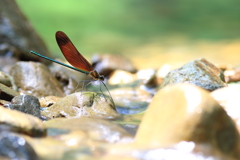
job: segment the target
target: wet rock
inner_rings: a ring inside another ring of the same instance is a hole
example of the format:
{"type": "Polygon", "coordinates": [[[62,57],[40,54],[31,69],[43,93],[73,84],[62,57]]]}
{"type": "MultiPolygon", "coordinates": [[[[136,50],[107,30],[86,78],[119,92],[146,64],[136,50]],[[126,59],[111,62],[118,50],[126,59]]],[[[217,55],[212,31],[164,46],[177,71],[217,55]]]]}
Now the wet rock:
{"type": "Polygon", "coordinates": [[[0,106],[0,127],[2,130],[6,130],[14,132],[26,134],[28,135],[38,137],[47,135],[46,134],[46,130],[41,120],[31,115],[20,112],[15,110],[11,110],[4,108],[0,106]]]}
{"type": "Polygon", "coordinates": [[[226,83],[224,83],[224,77],[220,69],[219,69],[215,66],[206,60],[204,59],[198,59],[200,60],[195,60],[190,62],[186,64],[180,68],[172,71],[168,73],[166,77],[164,79],[160,87],[161,89],[169,85],[171,85],[179,83],[188,83],[196,85],[207,90],[212,91],[216,89],[221,88],[226,86],[226,83]]]}
{"type": "Polygon", "coordinates": [[[57,102],[62,99],[61,97],[51,96],[46,96],[48,97],[44,97],[40,99],[39,98],[40,105],[42,108],[49,107],[56,103],[57,102]]]}
{"type": "Polygon", "coordinates": [[[108,54],[102,55],[97,54],[92,57],[92,65],[96,71],[97,70],[102,76],[103,74],[106,78],[107,77],[114,71],[118,69],[121,70],[127,71],[133,73],[134,73],[137,71],[136,69],[131,62],[127,59],[120,55],[112,55],[108,54]]]}
{"type": "Polygon", "coordinates": [[[240,103],[239,99],[240,91],[240,85],[236,84],[237,85],[231,85],[233,86],[226,87],[216,90],[211,93],[211,95],[226,111],[229,116],[236,122],[239,132],[240,134],[240,113],[239,109],[240,103]]]}
{"type": "Polygon", "coordinates": [[[118,89],[114,89],[110,91],[115,103],[118,113],[123,114],[135,114],[145,110],[149,104],[152,98],[152,95],[146,91],[138,88],[120,88],[118,89]]]}
{"type": "Polygon", "coordinates": [[[198,87],[188,84],[180,84],[168,87],[167,87],[159,91],[154,97],[143,118],[136,136],[136,143],[142,146],[154,146],[158,145],[167,146],[184,141],[191,141],[198,143],[208,144],[215,149],[224,155],[239,159],[240,157],[240,138],[235,124],[222,107],[212,98],[208,92],[198,87]]]}
{"type": "Polygon", "coordinates": [[[118,117],[118,113],[116,111],[115,106],[110,97],[106,95],[103,95],[103,93],[87,92],[77,92],[75,93],[67,96],[63,98],[48,108],[47,108],[41,112],[42,116],[47,117],[45,118],[50,119],[60,117],[78,117],[85,116],[89,117],[110,118],[114,118],[118,117]]]}
{"type": "Polygon", "coordinates": [[[37,160],[38,158],[35,152],[32,147],[28,144],[24,138],[9,132],[1,132],[0,135],[0,149],[1,147],[0,154],[0,159],[5,159],[24,160],[37,160]]]}
{"type": "Polygon", "coordinates": [[[43,97],[51,95],[58,96],[62,96],[66,95],[63,92],[61,84],[57,81],[55,77],[53,77],[48,68],[44,65],[40,63],[34,62],[19,62],[11,68],[10,74],[13,78],[21,93],[26,94],[32,95],[38,97],[43,97]]]}
{"type": "Polygon", "coordinates": [[[17,96],[12,99],[11,104],[8,104],[4,106],[7,107],[7,108],[17,110],[24,113],[30,114],[39,118],[41,118],[40,111],[40,105],[39,101],[36,97],[28,95],[19,95],[21,96],[17,96]]]}
{"type": "Polygon", "coordinates": [[[78,134],[83,136],[82,138],[78,136],[74,137],[74,139],[82,139],[82,141],[87,138],[88,138],[94,141],[112,143],[128,143],[133,141],[133,136],[117,125],[105,120],[101,119],[84,117],[79,117],[81,118],[72,118],[70,119],[58,118],[47,121],[45,124],[48,129],[48,135],[53,135],[57,137],[55,138],[62,139],[67,142],[74,136],[67,136],[69,133],[78,131],[79,133],[82,132],[84,133],[78,134]],[[65,132],[60,132],[61,130],[65,132]]]}
{"type": "Polygon", "coordinates": [[[3,84],[0,83],[0,99],[4,100],[11,101],[12,98],[19,95],[19,93],[8,87],[3,84]]]}
{"type": "Polygon", "coordinates": [[[44,43],[29,23],[26,18],[22,13],[14,0],[3,0],[1,1],[0,2],[0,20],[1,18],[0,25],[0,54],[9,56],[10,55],[16,57],[21,60],[39,60],[43,62],[49,63],[50,62],[40,58],[29,53],[28,52],[29,49],[36,51],[46,56],[50,57],[50,54],[44,43]]]}

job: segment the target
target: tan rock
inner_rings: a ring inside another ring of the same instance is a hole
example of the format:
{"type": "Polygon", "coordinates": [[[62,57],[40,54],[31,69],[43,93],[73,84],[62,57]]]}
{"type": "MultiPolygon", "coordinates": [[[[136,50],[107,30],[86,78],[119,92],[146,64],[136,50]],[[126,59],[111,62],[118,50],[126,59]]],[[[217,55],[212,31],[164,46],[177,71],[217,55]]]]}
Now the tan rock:
{"type": "Polygon", "coordinates": [[[58,133],[57,139],[66,141],[66,142],[69,146],[69,140],[74,139],[75,143],[80,142],[87,138],[94,141],[112,143],[123,143],[132,142],[133,140],[133,136],[131,135],[122,128],[119,126],[106,120],[101,119],[84,117],[79,117],[81,118],[58,118],[47,121],[45,124],[48,128],[57,129],[56,133],[57,132],[60,130],[66,131],[59,134],[58,133]],[[76,137],[76,133],[80,134],[76,137]]]}
{"type": "Polygon", "coordinates": [[[222,107],[210,96],[208,92],[198,87],[188,84],[179,84],[171,87],[167,87],[161,90],[156,94],[143,118],[136,136],[136,143],[143,146],[167,146],[183,141],[192,141],[196,143],[208,143],[222,153],[236,158],[240,158],[240,138],[235,124],[222,107]]]}
{"type": "Polygon", "coordinates": [[[44,108],[45,107],[49,107],[58,101],[62,99],[62,97],[52,96],[49,96],[41,98],[39,100],[40,103],[40,106],[44,108]]]}
{"type": "Polygon", "coordinates": [[[31,115],[20,112],[15,110],[11,110],[4,108],[0,106],[0,125],[4,125],[9,128],[7,129],[9,130],[20,133],[23,133],[32,136],[40,137],[41,136],[45,136],[46,134],[46,129],[44,125],[41,120],[31,115]]]}
{"type": "Polygon", "coordinates": [[[28,94],[38,97],[43,97],[52,95],[57,96],[62,96],[66,95],[64,93],[61,85],[57,80],[51,73],[48,68],[44,65],[40,63],[34,62],[17,62],[11,69],[10,74],[13,78],[21,93],[28,94]]]}
{"type": "Polygon", "coordinates": [[[240,85],[231,85],[233,86],[226,87],[216,90],[211,93],[211,95],[226,111],[229,116],[236,122],[239,132],[240,134],[240,95],[240,85]]]}
{"type": "Polygon", "coordinates": [[[78,117],[85,116],[89,117],[110,118],[115,118],[119,116],[115,108],[115,106],[110,97],[106,95],[103,95],[103,93],[87,92],[77,92],[75,93],[67,96],[63,98],[59,101],[55,103],[55,104],[46,109],[41,112],[42,115],[48,119],[50,119],[60,117],[67,117],[65,118],[72,117],[78,117]]]}

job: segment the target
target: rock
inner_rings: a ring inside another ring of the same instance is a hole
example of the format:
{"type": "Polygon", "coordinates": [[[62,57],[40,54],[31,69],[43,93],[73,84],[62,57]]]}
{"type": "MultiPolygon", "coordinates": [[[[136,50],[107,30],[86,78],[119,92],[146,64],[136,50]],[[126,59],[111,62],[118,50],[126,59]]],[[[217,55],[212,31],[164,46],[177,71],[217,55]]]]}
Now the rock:
{"type": "Polygon", "coordinates": [[[113,85],[120,84],[124,84],[133,82],[137,80],[138,80],[137,77],[137,75],[135,74],[133,74],[129,72],[121,70],[114,70],[112,74],[108,81],[109,84],[113,85]]]}
{"type": "Polygon", "coordinates": [[[131,115],[121,115],[118,119],[110,121],[112,122],[116,124],[117,124],[123,128],[131,134],[135,136],[139,125],[141,122],[142,118],[144,114],[135,114],[131,115]]]}
{"type": "Polygon", "coordinates": [[[156,71],[156,75],[158,84],[161,84],[164,78],[173,68],[173,67],[168,64],[164,64],[163,66],[156,71]]]}
{"type": "Polygon", "coordinates": [[[5,160],[9,159],[16,160],[38,160],[38,158],[35,152],[32,147],[28,144],[24,138],[20,136],[10,132],[1,132],[0,135],[0,149],[1,147],[0,154],[0,158],[3,160],[2,158],[6,158],[5,160]]]}
{"type": "Polygon", "coordinates": [[[145,90],[151,93],[155,93],[156,92],[155,90],[157,86],[158,86],[157,81],[155,74],[155,70],[151,69],[147,69],[149,70],[141,70],[134,74],[126,71],[120,70],[116,70],[112,73],[110,79],[109,77],[108,83],[111,85],[122,85],[119,87],[121,87],[126,84],[133,83],[137,82],[135,81],[141,82],[140,87],[140,88],[145,90]]]}
{"type": "Polygon", "coordinates": [[[0,98],[0,106],[3,107],[5,107],[3,106],[10,103],[10,102],[5,100],[1,100],[0,98]]]}
{"type": "Polygon", "coordinates": [[[82,88],[81,83],[78,82],[84,79],[85,81],[86,79],[87,76],[87,80],[89,78],[91,78],[86,75],[73,70],[67,68],[59,65],[60,64],[55,64],[50,67],[51,72],[56,79],[60,82],[63,87],[63,88],[65,95],[68,95],[75,92],[78,88],[82,88]]]}
{"type": "Polygon", "coordinates": [[[15,110],[11,110],[4,108],[0,106],[0,128],[2,128],[4,130],[12,131],[14,132],[26,134],[31,136],[38,137],[45,136],[46,134],[46,129],[44,125],[41,120],[31,115],[20,112],[15,110]]]}
{"type": "Polygon", "coordinates": [[[40,99],[39,98],[40,105],[42,108],[49,107],[56,103],[57,102],[62,99],[61,97],[51,96],[46,96],[48,97],[44,97],[40,99]]]}
{"type": "Polygon", "coordinates": [[[163,146],[167,146],[178,143],[182,141],[191,141],[197,143],[208,144],[221,153],[227,156],[238,159],[240,158],[240,138],[235,124],[222,107],[210,96],[208,92],[198,87],[188,84],[180,84],[168,87],[161,90],[155,95],[144,116],[137,132],[135,143],[144,146],[155,146],[159,145],[163,146]]]}
{"type": "Polygon", "coordinates": [[[50,53],[47,48],[43,41],[37,34],[33,28],[29,23],[26,18],[22,13],[14,0],[4,0],[0,1],[0,20],[1,18],[0,25],[0,55],[14,56],[21,60],[39,60],[41,61],[49,64],[49,61],[40,58],[29,53],[28,52],[29,49],[36,51],[40,52],[39,53],[44,55],[50,57],[50,53]]]}
{"type": "Polygon", "coordinates": [[[142,80],[142,83],[140,87],[141,89],[145,90],[153,95],[156,94],[157,90],[158,82],[156,75],[156,71],[153,69],[148,69],[146,70],[141,70],[137,72],[137,75],[138,79],[142,80]]]}
{"type": "Polygon", "coordinates": [[[39,118],[41,118],[40,111],[40,104],[37,98],[33,96],[27,95],[19,95],[21,96],[17,96],[12,99],[11,104],[9,104],[5,105],[5,107],[23,112],[24,113],[30,114],[39,118]]]}
{"type": "Polygon", "coordinates": [[[211,93],[211,95],[225,110],[230,117],[236,122],[239,132],[240,134],[240,114],[239,109],[240,103],[239,99],[240,91],[240,85],[231,85],[233,86],[226,87],[216,90],[211,93]]]}
{"type": "Polygon", "coordinates": [[[97,54],[92,57],[92,65],[96,71],[97,70],[100,74],[101,75],[105,75],[103,76],[107,77],[114,71],[119,69],[120,70],[128,71],[129,72],[134,73],[137,71],[136,69],[131,62],[127,59],[120,55],[112,55],[108,54],[102,55],[97,54]]]}
{"type": "Polygon", "coordinates": [[[65,95],[62,88],[61,84],[57,81],[55,77],[53,77],[48,68],[44,65],[40,63],[34,62],[17,62],[12,68],[10,72],[10,74],[13,78],[16,84],[19,88],[19,91],[24,94],[27,94],[38,97],[43,97],[52,95],[57,96],[63,96],[65,95]]]}
{"type": "Polygon", "coordinates": [[[42,116],[47,117],[45,118],[50,119],[60,117],[78,117],[85,116],[89,117],[110,118],[114,118],[118,117],[118,113],[116,111],[114,104],[111,99],[111,98],[106,95],[103,95],[103,93],[87,92],[77,92],[75,93],[67,96],[63,98],[48,108],[47,108],[41,112],[42,116]]]}
{"type": "Polygon", "coordinates": [[[231,69],[224,71],[225,79],[227,83],[233,82],[237,82],[240,81],[240,67],[233,69],[231,69]]]}
{"type": "MultiPolygon", "coordinates": [[[[15,57],[10,57],[13,55],[10,55],[13,53],[9,53],[11,54],[9,55],[8,54],[4,56],[0,56],[0,68],[3,72],[8,73],[10,72],[10,70],[14,64],[15,65],[18,61],[19,60],[15,57]]],[[[1,48],[1,44],[0,43],[0,49],[1,48]]],[[[1,49],[0,50],[1,53],[1,49]]]]}
{"type": "Polygon", "coordinates": [[[115,104],[117,107],[117,109],[118,113],[123,114],[135,114],[140,112],[146,110],[147,107],[152,99],[152,95],[146,91],[138,88],[126,88],[128,87],[124,88],[114,89],[110,91],[113,99],[114,99],[115,104]]]}
{"type": "Polygon", "coordinates": [[[10,76],[8,76],[3,72],[0,71],[0,83],[3,84],[8,87],[12,87],[11,81],[9,77],[10,76]]]}
{"type": "Polygon", "coordinates": [[[0,83],[0,99],[4,100],[11,101],[12,98],[19,95],[19,93],[6,86],[5,85],[0,83]]]}
{"type": "MultiPolygon", "coordinates": [[[[108,151],[104,151],[106,152],[102,158],[103,159],[110,158],[110,157],[115,160],[115,158],[120,159],[120,158],[125,160],[125,158],[135,158],[138,160],[237,160],[228,156],[222,155],[208,145],[204,144],[196,144],[192,142],[187,142],[183,141],[171,147],[160,148],[160,147],[149,148],[137,147],[130,144],[126,145],[120,145],[111,147],[108,151]]],[[[96,157],[95,157],[97,159],[101,159],[96,157]]]]}
{"type": "Polygon", "coordinates": [[[180,68],[172,71],[168,73],[166,77],[164,79],[160,87],[160,89],[161,89],[169,85],[171,85],[179,83],[188,83],[196,85],[207,90],[211,91],[227,86],[224,82],[224,77],[220,69],[219,69],[215,66],[206,60],[204,59],[198,59],[200,60],[195,60],[190,62],[186,64],[180,68]]]}
{"type": "Polygon", "coordinates": [[[74,118],[68,119],[62,118],[58,118],[47,121],[45,124],[48,129],[48,132],[50,136],[52,135],[56,136],[59,140],[63,139],[66,143],[72,138],[73,138],[79,141],[80,139],[85,140],[87,138],[93,141],[112,143],[128,143],[133,141],[133,136],[127,132],[119,126],[108,121],[102,119],[83,117],[79,117],[81,118],[74,118]],[[71,132],[75,132],[78,131],[80,136],[73,137],[69,136],[67,138],[67,134],[71,134],[71,132]],[[82,132],[84,133],[79,133],[82,132]]]}

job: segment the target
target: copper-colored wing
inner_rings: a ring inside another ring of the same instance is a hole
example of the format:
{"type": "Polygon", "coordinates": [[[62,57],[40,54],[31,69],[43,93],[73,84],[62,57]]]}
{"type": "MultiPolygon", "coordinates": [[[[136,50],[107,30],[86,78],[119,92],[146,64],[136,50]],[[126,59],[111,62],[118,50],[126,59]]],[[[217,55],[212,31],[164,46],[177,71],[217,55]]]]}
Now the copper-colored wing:
{"type": "Polygon", "coordinates": [[[65,33],[61,31],[57,31],[59,32],[56,32],[56,40],[63,54],[68,62],[73,66],[81,70],[82,70],[88,74],[89,72],[93,70],[92,66],[91,65],[78,51],[71,41],[65,33]]]}

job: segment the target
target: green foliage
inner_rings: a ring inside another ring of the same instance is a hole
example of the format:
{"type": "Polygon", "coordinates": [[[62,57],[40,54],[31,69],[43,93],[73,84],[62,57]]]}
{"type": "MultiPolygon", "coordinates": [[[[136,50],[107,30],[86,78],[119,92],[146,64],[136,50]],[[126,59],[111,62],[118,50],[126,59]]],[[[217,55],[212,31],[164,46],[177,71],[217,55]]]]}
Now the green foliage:
{"type": "Polygon", "coordinates": [[[171,36],[175,34],[185,36],[190,38],[213,39],[231,39],[240,37],[240,10],[238,9],[240,5],[240,1],[232,0],[214,0],[210,1],[206,0],[197,1],[187,0],[151,0],[147,1],[141,0],[123,0],[115,1],[103,0],[99,1],[95,0],[78,0],[57,1],[43,0],[39,1],[25,0],[16,0],[23,11],[43,38],[53,52],[60,52],[55,42],[54,34],[58,30],[62,30],[66,33],[81,52],[85,54],[91,54],[95,52],[113,52],[118,53],[127,48],[134,46],[136,47],[145,43],[150,43],[155,40],[159,40],[159,38],[171,36]]]}

